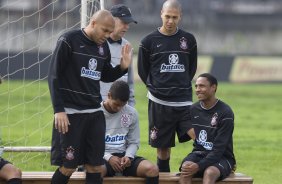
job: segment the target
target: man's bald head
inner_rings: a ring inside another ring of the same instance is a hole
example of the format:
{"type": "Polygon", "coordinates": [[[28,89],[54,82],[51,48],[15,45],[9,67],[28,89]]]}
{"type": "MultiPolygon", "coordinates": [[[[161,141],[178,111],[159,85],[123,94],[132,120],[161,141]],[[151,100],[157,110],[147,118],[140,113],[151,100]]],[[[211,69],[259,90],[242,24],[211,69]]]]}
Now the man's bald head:
{"type": "Polygon", "coordinates": [[[163,4],[162,9],[171,8],[177,9],[181,12],[182,11],[181,6],[181,4],[176,0],[166,0],[163,4]]]}
{"type": "Polygon", "coordinates": [[[110,11],[106,10],[100,10],[96,12],[95,12],[91,18],[90,20],[90,24],[93,20],[94,21],[98,23],[107,22],[115,24],[114,23],[114,19],[110,11]]]}
{"type": "Polygon", "coordinates": [[[95,42],[99,45],[103,44],[113,31],[115,26],[115,22],[113,17],[111,13],[107,10],[100,10],[96,12],[95,12],[93,16],[92,16],[88,25],[84,30],[87,35],[91,40],[95,42]]]}

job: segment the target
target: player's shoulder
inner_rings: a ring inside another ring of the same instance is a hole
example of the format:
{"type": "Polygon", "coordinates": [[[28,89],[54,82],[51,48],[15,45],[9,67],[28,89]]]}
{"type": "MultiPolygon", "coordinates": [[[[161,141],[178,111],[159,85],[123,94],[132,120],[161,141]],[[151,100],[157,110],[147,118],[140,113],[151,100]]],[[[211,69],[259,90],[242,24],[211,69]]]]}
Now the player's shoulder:
{"type": "Polygon", "coordinates": [[[69,30],[62,33],[58,39],[58,41],[70,42],[74,37],[77,37],[75,36],[81,34],[81,31],[79,29],[75,29],[73,30],[69,30]]]}
{"type": "Polygon", "coordinates": [[[123,107],[124,112],[125,111],[126,112],[137,116],[138,114],[137,110],[133,107],[127,104],[123,107]]]}
{"type": "Polygon", "coordinates": [[[222,112],[223,110],[224,114],[231,114],[233,117],[234,114],[232,108],[226,103],[221,100],[219,100],[217,104],[217,105],[221,110],[222,112]]]}
{"type": "Polygon", "coordinates": [[[158,30],[155,30],[151,32],[145,36],[142,40],[142,42],[145,42],[153,40],[151,39],[157,36],[160,36],[160,34],[158,30]]]}
{"type": "Polygon", "coordinates": [[[185,31],[186,30],[180,29],[179,28],[179,32],[178,30],[180,36],[183,37],[184,37],[192,41],[192,42],[196,42],[196,39],[194,35],[193,34],[193,33],[185,31]]]}
{"type": "Polygon", "coordinates": [[[75,29],[67,31],[66,31],[61,35],[62,37],[71,38],[77,35],[81,35],[81,32],[83,32],[79,29],[75,29]]]}

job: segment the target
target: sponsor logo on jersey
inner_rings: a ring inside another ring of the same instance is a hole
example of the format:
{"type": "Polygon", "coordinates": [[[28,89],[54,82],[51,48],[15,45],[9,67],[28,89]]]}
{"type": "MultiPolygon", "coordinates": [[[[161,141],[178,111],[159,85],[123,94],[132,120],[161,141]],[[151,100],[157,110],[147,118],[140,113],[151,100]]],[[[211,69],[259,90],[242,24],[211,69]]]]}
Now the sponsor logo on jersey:
{"type": "Polygon", "coordinates": [[[102,46],[98,46],[99,52],[100,55],[104,55],[104,50],[102,46]]]}
{"type": "Polygon", "coordinates": [[[66,154],[65,158],[68,160],[73,160],[74,158],[74,152],[75,152],[73,148],[72,147],[72,146],[68,147],[66,150],[66,154]]]}
{"type": "Polygon", "coordinates": [[[124,134],[111,135],[107,134],[105,137],[105,143],[108,144],[109,144],[114,147],[119,147],[124,144],[125,144],[125,139],[126,141],[127,136],[124,134]]]}
{"type": "Polygon", "coordinates": [[[211,142],[206,142],[207,138],[207,132],[205,130],[201,130],[199,134],[198,139],[196,140],[198,144],[202,146],[207,150],[212,150],[213,146],[213,143],[211,142]]]}
{"type": "Polygon", "coordinates": [[[157,138],[158,134],[157,136],[158,132],[158,129],[155,127],[153,127],[150,131],[150,139],[153,140],[157,139],[157,138]]]}
{"type": "Polygon", "coordinates": [[[180,40],[180,48],[183,48],[181,49],[186,50],[188,48],[187,39],[184,37],[183,36],[180,40]]]}
{"type": "Polygon", "coordinates": [[[97,60],[95,58],[91,58],[89,61],[88,66],[89,69],[88,69],[84,67],[81,68],[81,75],[82,77],[86,77],[94,80],[100,80],[101,76],[101,72],[97,71],[95,71],[97,67],[97,60]]]}
{"type": "Polygon", "coordinates": [[[179,60],[179,58],[177,54],[170,54],[168,59],[169,63],[169,65],[167,65],[164,63],[162,64],[160,69],[160,73],[167,72],[184,72],[185,70],[185,66],[182,64],[178,64],[179,60]]]}
{"type": "Polygon", "coordinates": [[[216,113],[212,116],[211,121],[211,126],[213,126],[213,127],[217,125],[218,123],[217,118],[218,120],[218,114],[216,113]]]}
{"type": "Polygon", "coordinates": [[[121,117],[121,126],[124,127],[129,127],[131,123],[131,115],[129,114],[122,114],[121,117]]]}

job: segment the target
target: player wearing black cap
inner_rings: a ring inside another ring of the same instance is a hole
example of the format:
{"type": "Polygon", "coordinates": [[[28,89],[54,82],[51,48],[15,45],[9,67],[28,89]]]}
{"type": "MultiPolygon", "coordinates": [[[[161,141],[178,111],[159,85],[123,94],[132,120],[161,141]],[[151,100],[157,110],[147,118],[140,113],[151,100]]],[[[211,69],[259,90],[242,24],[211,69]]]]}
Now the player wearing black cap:
{"type": "MultiPolygon", "coordinates": [[[[110,36],[107,40],[109,48],[110,48],[111,56],[111,65],[114,66],[120,64],[121,54],[121,50],[124,45],[130,43],[124,37],[125,33],[129,30],[130,23],[137,23],[137,22],[132,16],[130,9],[126,6],[122,4],[119,4],[114,6],[110,9],[115,21],[115,26],[114,30],[110,35],[110,36]]],[[[130,90],[130,97],[128,101],[128,104],[133,107],[134,107],[135,103],[134,92],[134,83],[133,64],[130,64],[132,65],[128,68],[128,72],[125,74],[120,78],[117,80],[122,80],[128,83],[130,90]]],[[[108,92],[112,83],[112,82],[109,83],[101,82],[100,81],[102,99],[105,100],[107,97],[108,92]]],[[[133,58],[130,59],[133,60],[133,58]]]]}

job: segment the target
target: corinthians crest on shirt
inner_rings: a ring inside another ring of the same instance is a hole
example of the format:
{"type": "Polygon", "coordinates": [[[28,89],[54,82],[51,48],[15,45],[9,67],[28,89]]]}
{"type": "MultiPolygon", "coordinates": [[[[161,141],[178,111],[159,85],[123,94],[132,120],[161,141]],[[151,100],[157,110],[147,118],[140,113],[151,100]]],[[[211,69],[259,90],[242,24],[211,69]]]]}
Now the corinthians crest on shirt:
{"type": "Polygon", "coordinates": [[[74,158],[74,152],[75,152],[73,148],[72,147],[71,145],[70,147],[68,147],[66,151],[66,156],[64,157],[68,160],[73,160],[74,158]]]}
{"type": "Polygon", "coordinates": [[[129,127],[131,123],[131,115],[129,114],[122,114],[121,117],[121,126],[124,127],[129,127]]]}
{"type": "Polygon", "coordinates": [[[102,46],[98,46],[98,50],[100,55],[104,55],[104,50],[102,46]]]}
{"type": "Polygon", "coordinates": [[[186,50],[188,48],[187,39],[184,37],[183,36],[180,40],[180,48],[184,50],[186,50]]]}
{"type": "Polygon", "coordinates": [[[95,58],[91,58],[88,63],[88,70],[86,67],[82,67],[81,70],[81,77],[84,77],[89,78],[95,80],[100,80],[101,76],[101,72],[99,71],[95,71],[97,67],[98,63],[97,65],[97,60],[95,58]]]}
{"type": "Polygon", "coordinates": [[[217,113],[213,114],[213,115],[211,119],[211,126],[214,126],[212,127],[217,126],[218,122],[218,114],[217,113]]]}

